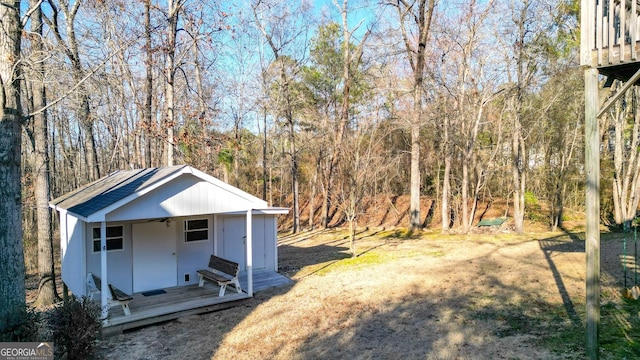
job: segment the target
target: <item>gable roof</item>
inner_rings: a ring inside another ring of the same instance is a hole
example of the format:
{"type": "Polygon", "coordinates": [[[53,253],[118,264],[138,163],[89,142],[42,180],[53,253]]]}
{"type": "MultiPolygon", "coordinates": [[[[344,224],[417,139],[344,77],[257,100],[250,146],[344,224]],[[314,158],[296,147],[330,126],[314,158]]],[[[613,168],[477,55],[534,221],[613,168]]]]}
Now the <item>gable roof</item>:
{"type": "Polygon", "coordinates": [[[103,218],[105,214],[117,209],[126,204],[182,175],[187,174],[195,176],[201,180],[214,184],[255,205],[255,209],[266,208],[268,207],[266,202],[243,191],[187,165],[168,167],[118,171],[50,201],[50,207],[59,210],[65,210],[74,214],[83,219],[92,218],[103,218]]]}

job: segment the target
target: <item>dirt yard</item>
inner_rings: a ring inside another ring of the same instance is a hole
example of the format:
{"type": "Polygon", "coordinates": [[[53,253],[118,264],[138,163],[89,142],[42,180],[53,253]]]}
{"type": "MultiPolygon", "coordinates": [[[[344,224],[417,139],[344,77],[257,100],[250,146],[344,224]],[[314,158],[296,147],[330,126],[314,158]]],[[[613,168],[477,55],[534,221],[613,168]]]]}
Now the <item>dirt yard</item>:
{"type": "MultiPolygon", "coordinates": [[[[230,309],[186,318],[133,331],[102,340],[99,345],[101,357],[112,359],[486,359],[571,359],[585,357],[582,343],[563,343],[563,329],[584,326],[585,266],[584,241],[573,235],[543,234],[520,236],[509,234],[453,236],[425,235],[419,238],[399,237],[388,231],[370,230],[359,233],[357,243],[358,258],[351,258],[346,233],[334,230],[311,232],[281,238],[279,253],[281,272],[294,280],[294,284],[262,292],[230,309]]],[[[619,242],[603,242],[603,282],[616,286],[621,279],[619,242]]]]}

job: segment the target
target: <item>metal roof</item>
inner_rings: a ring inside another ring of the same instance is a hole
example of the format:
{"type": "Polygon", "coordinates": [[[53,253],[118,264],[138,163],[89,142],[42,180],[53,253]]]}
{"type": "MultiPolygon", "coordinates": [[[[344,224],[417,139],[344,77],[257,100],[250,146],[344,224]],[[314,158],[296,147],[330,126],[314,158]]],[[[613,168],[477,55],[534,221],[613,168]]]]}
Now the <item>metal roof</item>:
{"type": "Polygon", "coordinates": [[[94,182],[90,183],[60,197],[50,201],[50,205],[67,210],[82,217],[86,217],[154,184],[181,170],[187,166],[186,165],[161,168],[152,168],[132,170],[117,171],[94,182]]]}

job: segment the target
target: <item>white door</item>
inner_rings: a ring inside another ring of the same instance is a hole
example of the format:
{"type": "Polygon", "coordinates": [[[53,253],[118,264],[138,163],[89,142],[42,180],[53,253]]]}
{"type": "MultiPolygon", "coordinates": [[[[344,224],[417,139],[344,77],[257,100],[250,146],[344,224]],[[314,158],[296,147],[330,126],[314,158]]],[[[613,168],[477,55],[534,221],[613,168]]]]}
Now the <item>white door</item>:
{"type": "Polygon", "coordinates": [[[252,229],[252,250],[253,269],[262,269],[266,268],[266,261],[265,234],[265,218],[262,216],[255,216],[251,219],[253,220],[252,229]]]}
{"type": "Polygon", "coordinates": [[[133,292],[140,292],[176,286],[177,282],[176,233],[175,221],[168,222],[151,222],[135,224],[132,225],[133,272],[133,292]]]}
{"type": "Polygon", "coordinates": [[[223,254],[219,255],[224,258],[238,263],[241,271],[246,270],[246,251],[245,247],[246,237],[246,218],[243,216],[235,216],[231,217],[223,217],[223,254]]]}

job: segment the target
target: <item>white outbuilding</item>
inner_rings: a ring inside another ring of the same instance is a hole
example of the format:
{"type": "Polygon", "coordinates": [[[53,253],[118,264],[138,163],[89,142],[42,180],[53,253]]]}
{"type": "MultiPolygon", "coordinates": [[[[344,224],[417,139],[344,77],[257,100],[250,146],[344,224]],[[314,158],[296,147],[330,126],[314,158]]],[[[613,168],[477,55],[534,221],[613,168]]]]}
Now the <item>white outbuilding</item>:
{"type": "Polygon", "coordinates": [[[115,300],[109,291],[101,291],[100,296],[104,327],[156,317],[165,321],[167,314],[184,312],[194,308],[251,297],[254,291],[254,275],[278,280],[277,215],[289,213],[287,208],[269,207],[266,202],[241,190],[189,166],[171,167],[118,171],[51,201],[49,205],[59,213],[62,266],[62,281],[75,296],[91,295],[91,283],[97,279],[97,288],[118,290],[132,297],[130,315],[110,316],[109,311],[115,300]],[[242,290],[219,297],[216,289],[198,288],[198,270],[206,269],[212,254],[238,264],[242,290]],[[198,301],[176,301],[189,297],[181,295],[187,289],[206,292],[210,301],[202,301],[202,294],[198,295],[198,301]],[[169,303],[163,303],[160,295],[153,305],[143,297],[147,294],[165,294],[169,303]],[[145,306],[145,310],[136,311],[136,301],[139,297],[138,303],[145,306]]]}

